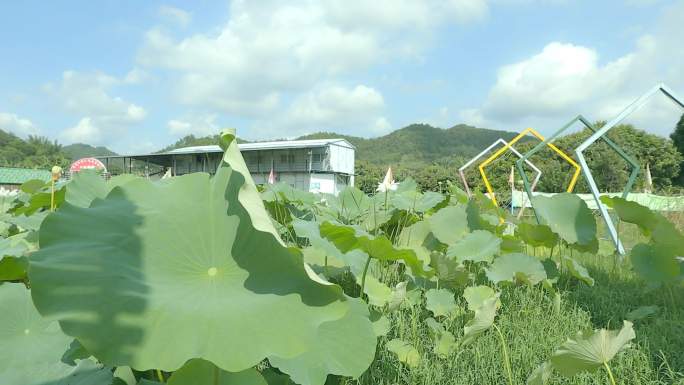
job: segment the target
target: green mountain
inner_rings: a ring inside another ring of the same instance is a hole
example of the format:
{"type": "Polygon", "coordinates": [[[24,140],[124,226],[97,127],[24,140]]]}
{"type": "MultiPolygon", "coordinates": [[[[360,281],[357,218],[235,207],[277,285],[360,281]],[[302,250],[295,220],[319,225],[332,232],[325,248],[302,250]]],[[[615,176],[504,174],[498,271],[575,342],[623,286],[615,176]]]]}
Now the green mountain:
{"type": "Polygon", "coordinates": [[[87,157],[106,156],[113,155],[117,155],[116,153],[103,146],[97,146],[97,147],[82,143],[75,143],[69,145],[63,146],[62,149],[66,156],[72,160],[75,160],[87,157]]]}
{"type": "MultiPolygon", "coordinates": [[[[510,139],[517,134],[513,132],[500,131],[474,127],[462,124],[446,129],[439,128],[424,124],[413,124],[383,136],[372,138],[364,138],[339,134],[332,132],[319,132],[295,138],[299,140],[312,139],[343,138],[356,146],[356,159],[374,165],[381,166],[402,164],[408,166],[418,166],[422,164],[438,162],[451,162],[472,157],[499,138],[510,139]]],[[[197,137],[189,135],[162,149],[162,152],[182,147],[200,145],[215,144],[217,139],[213,136],[205,137],[197,137]]]]}
{"type": "Polygon", "coordinates": [[[401,164],[407,166],[429,163],[450,163],[457,160],[467,159],[475,155],[499,138],[510,140],[518,134],[511,132],[478,128],[462,124],[446,129],[434,127],[427,124],[413,124],[383,136],[367,139],[324,132],[303,136],[297,139],[318,139],[340,137],[348,140],[357,147],[356,156],[358,160],[365,161],[373,165],[392,165],[401,164]]]}

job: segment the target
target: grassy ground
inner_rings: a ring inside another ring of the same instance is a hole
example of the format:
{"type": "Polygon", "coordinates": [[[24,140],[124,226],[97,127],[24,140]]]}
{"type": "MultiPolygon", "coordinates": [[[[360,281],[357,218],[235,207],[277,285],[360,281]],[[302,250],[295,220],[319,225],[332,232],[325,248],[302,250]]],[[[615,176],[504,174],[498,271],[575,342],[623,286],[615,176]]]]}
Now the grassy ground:
{"type": "MultiPolygon", "coordinates": [[[[512,286],[499,288],[502,292],[500,309],[496,321],[506,340],[515,384],[524,384],[528,376],[535,367],[549,358],[552,352],[569,337],[580,330],[590,328],[619,329],[627,313],[642,305],[658,305],[659,313],[647,319],[635,321],[634,326],[637,336],[634,344],[610,363],[618,384],[673,384],[684,385],[684,288],[665,288],[649,289],[630,272],[629,262],[618,263],[612,255],[606,256],[576,256],[589,270],[596,283],[592,287],[564,275],[558,283],[562,300],[557,312],[550,296],[540,287],[512,286]]],[[[348,380],[348,384],[378,385],[387,384],[435,385],[448,384],[508,384],[502,357],[501,342],[492,328],[473,343],[443,360],[433,353],[434,344],[424,320],[431,315],[422,304],[410,306],[391,314],[392,327],[389,335],[381,339],[376,359],[370,369],[359,380],[348,380]],[[395,356],[384,348],[384,343],[393,338],[401,338],[415,346],[422,355],[421,365],[411,369],[399,363],[395,356]]],[[[582,374],[572,378],[564,378],[557,374],[552,375],[550,384],[609,384],[606,373],[600,370],[590,374],[582,374]]],[[[465,310],[449,319],[440,321],[458,338],[463,335],[463,327],[468,318],[465,310]]],[[[460,292],[455,295],[462,308],[466,306],[460,292]]],[[[601,250],[612,250],[609,245],[602,245],[601,250]]]]}

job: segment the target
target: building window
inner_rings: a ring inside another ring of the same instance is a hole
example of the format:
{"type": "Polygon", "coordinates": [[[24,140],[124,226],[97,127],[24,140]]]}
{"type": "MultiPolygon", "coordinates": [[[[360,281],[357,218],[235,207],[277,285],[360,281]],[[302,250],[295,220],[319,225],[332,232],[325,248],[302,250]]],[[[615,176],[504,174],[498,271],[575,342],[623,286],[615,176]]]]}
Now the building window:
{"type": "Polygon", "coordinates": [[[318,153],[314,153],[313,155],[312,153],[312,162],[316,163],[320,163],[322,160],[322,154],[318,153]]]}
{"type": "Polygon", "coordinates": [[[280,157],[281,164],[282,163],[294,163],[295,159],[295,158],[294,154],[282,154],[280,157]]]}

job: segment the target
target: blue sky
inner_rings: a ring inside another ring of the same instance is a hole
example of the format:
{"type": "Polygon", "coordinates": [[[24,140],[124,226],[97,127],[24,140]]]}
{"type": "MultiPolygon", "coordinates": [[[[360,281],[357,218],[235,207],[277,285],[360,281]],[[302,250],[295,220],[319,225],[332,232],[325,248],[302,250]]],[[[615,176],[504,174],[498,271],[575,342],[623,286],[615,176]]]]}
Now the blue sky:
{"type": "MultiPolygon", "coordinates": [[[[592,120],[613,118],[625,105],[660,80],[677,90],[684,90],[684,54],[679,36],[684,36],[684,1],[645,0],[603,1],[521,0],[379,0],[372,2],[352,0],[291,1],[256,0],[252,1],[196,1],[192,2],[138,1],[2,2],[0,15],[0,128],[22,135],[41,134],[65,143],[80,142],[107,146],[119,152],[144,152],[158,149],[187,134],[206,135],[231,126],[247,139],[285,138],[318,131],[330,131],[367,137],[381,135],[417,121],[445,127],[461,123],[514,131],[531,126],[547,134],[581,112],[592,120]]],[[[654,133],[667,134],[680,111],[658,99],[633,118],[634,122],[654,133]]]]}

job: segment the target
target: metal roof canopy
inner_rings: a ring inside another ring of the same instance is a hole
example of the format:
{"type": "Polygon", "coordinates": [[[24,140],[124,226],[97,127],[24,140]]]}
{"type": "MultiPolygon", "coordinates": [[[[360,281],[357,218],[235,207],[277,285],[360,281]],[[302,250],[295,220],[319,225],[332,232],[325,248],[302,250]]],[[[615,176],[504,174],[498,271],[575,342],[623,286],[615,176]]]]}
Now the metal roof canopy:
{"type": "Polygon", "coordinates": [[[636,111],[647,103],[649,99],[660,91],[677,105],[684,108],[684,100],[676,96],[672,90],[663,83],[659,83],[641,96],[628,106],[613,119],[604,126],[589,137],[575,149],[575,153],[582,169],[587,182],[601,214],[605,222],[617,250],[619,254],[624,255],[625,251],[618,234],[615,225],[609,215],[605,206],[600,200],[600,194],[590,169],[583,154],[586,149],[631,114],[636,111]]]}
{"type": "MultiPolygon", "coordinates": [[[[344,139],[338,138],[334,139],[319,139],[309,140],[277,141],[245,143],[238,144],[240,151],[271,150],[285,149],[308,148],[324,147],[333,145],[351,149],[355,149],[354,145],[344,139]]],[[[140,158],[154,156],[167,156],[206,153],[221,153],[224,151],[217,145],[204,145],[202,146],[193,146],[180,148],[161,153],[133,154],[123,155],[101,156],[95,158],[140,158]]]]}

